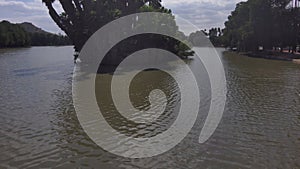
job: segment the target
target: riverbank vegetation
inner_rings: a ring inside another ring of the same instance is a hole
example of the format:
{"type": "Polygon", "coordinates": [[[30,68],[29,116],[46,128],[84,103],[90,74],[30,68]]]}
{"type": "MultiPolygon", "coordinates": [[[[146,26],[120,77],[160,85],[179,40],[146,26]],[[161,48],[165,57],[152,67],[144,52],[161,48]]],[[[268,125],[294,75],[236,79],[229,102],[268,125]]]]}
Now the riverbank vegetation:
{"type": "Polygon", "coordinates": [[[231,14],[228,18],[228,21],[225,22],[225,28],[223,31],[223,36],[220,37],[224,44],[232,48],[236,47],[240,51],[248,51],[269,50],[278,49],[282,51],[285,47],[289,48],[291,52],[296,52],[297,45],[300,44],[300,8],[293,4],[296,1],[286,0],[249,0],[246,2],[242,2],[238,3],[235,10],[231,14]]]}
{"type": "Polygon", "coordinates": [[[30,23],[14,24],[11,23],[7,21],[3,21],[1,22],[0,23],[0,48],[17,47],[39,46],[57,46],[70,45],[72,44],[68,37],[66,36],[53,34],[42,30],[36,27],[30,23]]]}
{"type": "Polygon", "coordinates": [[[2,21],[0,24],[0,48],[9,47],[20,47],[29,46],[30,44],[30,38],[28,34],[21,26],[14,24],[12,24],[7,21],[2,21]]]}
{"type": "MultiPolygon", "coordinates": [[[[276,56],[281,54],[274,55],[272,52],[287,53],[296,53],[300,46],[300,15],[299,0],[247,0],[249,1],[237,3],[235,10],[228,16],[224,29],[218,28],[213,28],[196,32],[191,34],[186,39],[195,46],[201,45],[199,40],[198,35],[205,34],[215,46],[222,47],[227,47],[237,51],[251,54],[256,57],[259,55],[272,55],[276,56]]],[[[133,0],[111,1],[89,0],[83,1],[79,0],[59,1],[64,11],[58,14],[53,5],[54,0],[42,0],[48,9],[50,16],[61,29],[65,32],[75,45],[75,51],[79,52],[89,37],[100,28],[111,21],[130,14],[147,11],[147,12],[154,11],[172,14],[171,10],[164,8],[161,4],[161,0],[133,0]]],[[[172,47],[174,53],[178,53],[183,56],[187,56],[192,54],[187,47],[178,42],[174,43],[170,39],[166,38],[161,39],[154,36],[138,38],[126,43],[131,45],[131,47],[123,46],[118,49],[128,49],[132,47],[141,45],[144,40],[150,38],[149,42],[156,44],[169,43],[172,47]]],[[[295,57],[291,55],[290,59],[295,57]]]]}
{"type": "Polygon", "coordinates": [[[228,19],[225,23],[225,28],[221,30],[220,28],[213,28],[208,31],[204,30],[192,33],[189,38],[196,46],[195,38],[197,34],[202,33],[208,36],[213,44],[218,47],[222,46],[231,48],[240,52],[249,52],[253,53],[265,51],[267,55],[272,55],[271,51],[275,52],[296,53],[300,46],[300,9],[298,5],[300,1],[296,0],[247,0],[249,1],[237,3],[235,10],[228,17],[228,19]]]}

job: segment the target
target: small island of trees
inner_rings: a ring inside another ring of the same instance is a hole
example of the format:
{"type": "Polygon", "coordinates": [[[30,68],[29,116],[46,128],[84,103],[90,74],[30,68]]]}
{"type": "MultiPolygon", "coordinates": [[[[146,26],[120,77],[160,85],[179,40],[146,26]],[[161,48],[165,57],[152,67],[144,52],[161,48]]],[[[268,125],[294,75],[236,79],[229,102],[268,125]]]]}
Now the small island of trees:
{"type": "MultiPolygon", "coordinates": [[[[171,14],[171,10],[164,8],[161,4],[161,0],[85,0],[75,0],[59,1],[64,11],[59,14],[53,6],[54,0],[42,0],[47,7],[51,17],[59,27],[59,28],[65,32],[72,41],[76,52],[80,52],[86,41],[99,29],[108,23],[123,16],[124,16],[141,12],[159,12],[171,14]]],[[[164,47],[182,57],[192,56],[194,52],[190,50],[187,46],[180,42],[175,42],[174,39],[166,37],[150,35],[146,37],[142,36],[138,36],[135,38],[120,45],[120,47],[113,52],[116,55],[130,52],[146,47],[142,44],[148,44],[148,47],[164,47]],[[144,43],[146,39],[147,43],[144,43]]],[[[175,18],[171,18],[169,27],[171,31],[183,36],[185,35],[177,29],[176,25],[175,18]]]]}

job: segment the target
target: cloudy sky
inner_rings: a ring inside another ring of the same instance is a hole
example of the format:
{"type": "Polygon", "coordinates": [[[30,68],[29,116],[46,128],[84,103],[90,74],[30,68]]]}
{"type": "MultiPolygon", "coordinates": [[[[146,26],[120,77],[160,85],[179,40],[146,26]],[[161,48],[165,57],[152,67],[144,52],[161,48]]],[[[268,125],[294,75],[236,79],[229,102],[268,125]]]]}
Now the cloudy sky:
{"type": "MultiPolygon", "coordinates": [[[[182,18],[185,19],[200,28],[223,27],[224,23],[231,11],[235,9],[235,4],[242,0],[162,0],[165,7],[172,9],[173,13],[182,18]]],[[[47,31],[56,33],[61,32],[55,24],[48,15],[46,7],[42,4],[41,0],[0,0],[0,20],[8,20],[15,23],[18,22],[31,22],[37,26],[47,31]]],[[[61,6],[56,2],[54,6],[59,10],[57,11],[61,11],[61,6]]]]}

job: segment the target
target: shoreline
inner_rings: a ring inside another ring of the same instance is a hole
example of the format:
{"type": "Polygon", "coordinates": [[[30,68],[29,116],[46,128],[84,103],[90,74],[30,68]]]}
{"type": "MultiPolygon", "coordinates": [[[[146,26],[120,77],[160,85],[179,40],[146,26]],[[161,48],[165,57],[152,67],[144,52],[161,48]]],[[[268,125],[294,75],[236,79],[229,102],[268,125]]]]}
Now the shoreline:
{"type": "Polygon", "coordinates": [[[300,59],[293,59],[293,62],[297,64],[300,64],[300,59]]]}
{"type": "Polygon", "coordinates": [[[247,53],[246,55],[250,57],[260,58],[276,60],[289,61],[293,61],[295,59],[300,59],[300,55],[296,54],[288,53],[283,53],[270,51],[267,51],[263,52],[255,52],[247,53]]]}
{"type": "Polygon", "coordinates": [[[71,46],[75,46],[73,45],[43,45],[45,46],[42,45],[40,46],[26,46],[12,47],[0,47],[0,51],[2,49],[20,49],[24,48],[39,47],[60,47],[71,46]]]}
{"type": "Polygon", "coordinates": [[[267,59],[271,60],[288,61],[293,62],[299,64],[300,64],[300,54],[283,53],[270,51],[256,52],[242,52],[228,51],[226,52],[231,52],[239,54],[245,56],[255,58],[267,59]]]}

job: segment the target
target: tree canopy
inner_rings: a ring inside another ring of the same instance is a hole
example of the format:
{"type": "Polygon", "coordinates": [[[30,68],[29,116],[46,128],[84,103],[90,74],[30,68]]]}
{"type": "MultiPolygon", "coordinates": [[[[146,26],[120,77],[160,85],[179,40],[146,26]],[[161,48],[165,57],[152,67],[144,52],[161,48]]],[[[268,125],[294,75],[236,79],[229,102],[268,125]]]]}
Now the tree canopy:
{"type": "Polygon", "coordinates": [[[249,0],[247,1],[238,3],[234,11],[232,11],[225,23],[225,28],[221,30],[220,28],[212,28],[209,30],[198,31],[190,34],[189,39],[195,46],[201,45],[197,39],[200,33],[205,34],[215,46],[224,46],[238,49],[240,51],[258,51],[260,46],[264,49],[272,49],[280,48],[282,51],[286,46],[293,52],[295,52],[297,45],[300,45],[300,8],[295,2],[300,0],[249,0]]]}
{"type": "MultiPolygon", "coordinates": [[[[142,12],[160,12],[167,13],[171,14],[171,10],[164,8],[161,4],[161,0],[58,0],[64,11],[60,14],[54,9],[53,4],[54,0],[43,0],[49,11],[50,16],[55,22],[70,38],[74,44],[75,51],[81,52],[80,51],[85,43],[97,30],[105,25],[110,22],[118,18],[131,14],[142,12]]],[[[167,43],[172,46],[174,52],[182,56],[187,56],[193,54],[186,46],[179,42],[173,43],[167,38],[162,39],[155,36],[149,35],[146,39],[150,42],[162,45],[167,43]]],[[[144,39],[143,40],[141,36],[133,41],[129,42],[128,46],[133,43],[137,46],[142,45],[144,39]]],[[[178,29],[179,28],[175,26],[177,32],[179,33],[178,29]]],[[[175,25],[176,25],[175,19],[173,18],[175,25]]]]}
{"type": "Polygon", "coordinates": [[[160,3],[161,0],[59,0],[60,4],[61,4],[64,11],[60,14],[54,9],[53,4],[54,0],[43,0],[49,11],[50,16],[55,22],[70,38],[73,42],[75,46],[75,51],[80,51],[84,44],[90,36],[100,28],[109,22],[119,17],[138,12],[147,4],[154,10],[165,10],[160,3]]]}
{"type": "Polygon", "coordinates": [[[222,40],[226,46],[235,47],[242,51],[253,51],[258,50],[258,46],[262,46],[266,49],[270,49],[274,47],[281,47],[281,49],[287,46],[292,47],[295,51],[297,45],[300,41],[300,9],[295,7],[291,6],[291,0],[249,0],[246,2],[242,2],[238,3],[235,10],[231,14],[228,18],[228,21],[225,22],[225,28],[223,31],[224,35],[222,40]]]}

